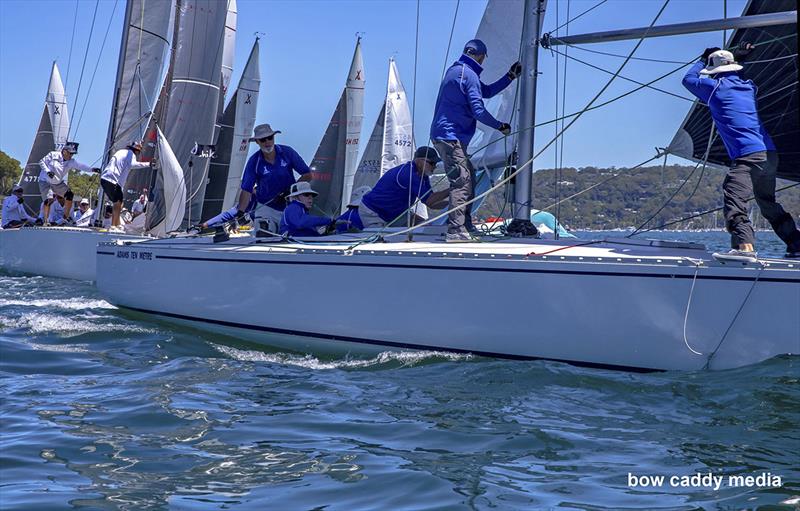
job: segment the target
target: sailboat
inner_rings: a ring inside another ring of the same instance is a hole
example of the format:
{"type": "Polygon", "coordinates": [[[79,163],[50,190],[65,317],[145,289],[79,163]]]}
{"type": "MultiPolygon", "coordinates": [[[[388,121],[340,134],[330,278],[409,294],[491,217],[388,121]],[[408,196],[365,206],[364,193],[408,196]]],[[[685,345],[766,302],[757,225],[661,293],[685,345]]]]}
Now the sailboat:
{"type": "MultiPolygon", "coordinates": [[[[140,139],[147,131],[148,153],[159,157],[160,169],[153,175],[146,171],[132,172],[124,188],[127,200],[135,198],[154,181],[157,185],[154,199],[146,212],[146,234],[121,234],[93,228],[61,227],[39,227],[0,231],[0,267],[8,271],[82,280],[95,280],[94,255],[98,242],[112,240],[135,242],[166,235],[180,227],[191,208],[186,208],[188,182],[195,184],[202,179],[191,172],[205,172],[206,159],[199,155],[197,169],[187,163],[193,161],[192,149],[198,140],[204,146],[210,143],[216,117],[216,107],[222,76],[221,46],[227,13],[224,9],[198,9],[197,0],[129,0],[126,7],[111,117],[109,124],[104,164],[117,149],[124,148],[131,139],[140,139]],[[191,53],[190,46],[198,48],[208,46],[220,49],[208,59],[191,53]],[[192,105],[209,100],[212,104],[211,113],[194,111],[192,105]],[[163,70],[169,60],[170,68],[165,80],[163,70]],[[194,130],[186,128],[187,121],[194,130]]],[[[58,98],[59,88],[56,82],[54,98],[58,98]]],[[[94,213],[100,215],[101,206],[94,213]]],[[[63,86],[60,97],[63,102],[63,86]]]]}
{"type": "MultiPolygon", "coordinates": [[[[725,369],[757,363],[775,356],[800,353],[800,262],[778,259],[738,262],[715,258],[702,244],[638,239],[553,240],[505,237],[486,243],[445,244],[437,227],[419,226],[321,238],[279,240],[234,238],[226,242],[185,244],[174,240],[103,244],[97,249],[98,289],[112,303],[122,308],[267,345],[303,352],[372,353],[390,348],[440,350],[516,359],[546,359],[588,366],[637,371],[725,369]],[[471,313],[468,297],[478,288],[484,297],[502,297],[505,314],[502,321],[471,313]],[[315,301],[326,305],[308,315],[305,294],[286,291],[294,289],[312,289],[315,301]],[[421,289],[434,310],[417,307],[421,289]],[[144,285],[161,291],[145,297],[135,290],[144,285]],[[781,321],[764,321],[765,310],[781,321]],[[537,315],[530,314],[531,299],[536,300],[537,315]]],[[[519,87],[518,127],[533,126],[539,42],[546,0],[524,0],[521,30],[523,73],[519,87]]],[[[711,24],[715,29],[736,29],[734,40],[752,27],[796,22],[796,11],[769,21],[748,15],[711,24]]],[[[635,38],[709,30],[702,22],[621,31],[614,37],[635,38]]],[[[514,218],[521,223],[530,221],[530,174],[524,171],[516,177],[514,218]]],[[[533,158],[533,130],[523,130],[517,138],[515,150],[521,171],[533,158]]],[[[487,12],[508,2],[490,0],[487,12]]],[[[778,145],[780,151],[794,151],[793,146],[778,145]]]]}
{"type": "Polygon", "coordinates": [[[338,216],[338,212],[346,209],[347,200],[351,195],[359,148],[359,142],[363,118],[363,104],[365,79],[361,49],[361,38],[358,36],[345,87],[311,164],[311,168],[315,191],[319,193],[314,206],[327,216],[338,216]]]}

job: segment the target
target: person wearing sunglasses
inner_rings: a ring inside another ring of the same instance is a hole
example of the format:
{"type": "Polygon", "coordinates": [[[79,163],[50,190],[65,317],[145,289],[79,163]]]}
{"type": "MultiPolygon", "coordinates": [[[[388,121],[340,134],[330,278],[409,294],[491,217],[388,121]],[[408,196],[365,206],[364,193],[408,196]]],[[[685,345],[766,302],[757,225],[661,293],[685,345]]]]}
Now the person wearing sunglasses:
{"type": "MultiPolygon", "coordinates": [[[[447,206],[450,189],[436,192],[432,191],[430,177],[437,163],[441,161],[435,149],[431,147],[421,146],[415,152],[414,159],[388,170],[378,181],[371,191],[363,196],[359,209],[359,215],[364,228],[380,228],[390,225],[406,225],[407,211],[412,208],[418,199],[427,206],[433,209],[440,209],[447,206]]],[[[423,220],[414,214],[413,224],[423,220]]]]}
{"type": "Polygon", "coordinates": [[[24,207],[23,190],[23,186],[17,185],[12,188],[12,194],[5,198],[2,205],[2,229],[16,228],[32,223],[36,220],[28,214],[24,207]]]}
{"type": "Polygon", "coordinates": [[[253,137],[249,140],[258,143],[259,150],[249,158],[242,175],[241,190],[236,215],[237,219],[244,216],[251,198],[254,193],[258,204],[254,212],[254,235],[265,231],[269,234],[277,232],[280,225],[282,215],[286,205],[286,194],[296,181],[309,182],[312,177],[309,167],[294,149],[289,146],[275,143],[275,135],[282,132],[271,129],[270,124],[262,124],[255,127],[253,137]],[[299,179],[295,179],[295,173],[299,175],[299,179]]]}
{"type": "Polygon", "coordinates": [[[297,236],[318,236],[335,232],[335,222],[330,218],[311,215],[310,211],[313,205],[314,197],[319,194],[312,189],[309,183],[301,181],[292,185],[288,197],[289,203],[283,211],[280,226],[280,235],[297,236]]]}

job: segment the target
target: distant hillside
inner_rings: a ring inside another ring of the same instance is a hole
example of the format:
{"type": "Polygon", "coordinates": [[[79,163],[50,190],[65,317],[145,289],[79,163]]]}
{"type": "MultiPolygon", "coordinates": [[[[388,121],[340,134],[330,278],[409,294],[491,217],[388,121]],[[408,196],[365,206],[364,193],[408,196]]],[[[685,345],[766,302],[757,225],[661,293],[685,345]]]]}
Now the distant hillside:
{"type": "MultiPolygon", "coordinates": [[[[548,207],[556,202],[556,196],[564,198],[577,193],[605,180],[610,180],[561,204],[560,211],[561,222],[572,229],[610,229],[637,226],[657,211],[692,172],[694,166],[670,165],[663,169],[660,165],[632,170],[625,168],[598,168],[590,167],[561,169],[558,177],[559,189],[557,194],[554,169],[543,169],[535,172],[532,187],[532,206],[537,209],[546,209],[555,214],[555,208],[548,207]]],[[[722,191],[723,171],[707,167],[699,183],[700,173],[699,168],[670,203],[647,226],[653,227],[697,213],[722,206],[722,191]]],[[[503,190],[499,190],[491,194],[475,216],[481,218],[492,216],[510,217],[510,206],[503,207],[505,202],[503,190]]],[[[800,214],[800,185],[778,194],[778,201],[797,218],[800,214]]],[[[669,227],[673,229],[699,229],[715,227],[714,213],[669,227]]],[[[768,229],[769,226],[757,212],[754,217],[758,228],[768,229]]],[[[725,227],[721,211],[716,217],[716,227],[725,227]]],[[[788,181],[779,181],[778,187],[789,185],[788,181]]]]}

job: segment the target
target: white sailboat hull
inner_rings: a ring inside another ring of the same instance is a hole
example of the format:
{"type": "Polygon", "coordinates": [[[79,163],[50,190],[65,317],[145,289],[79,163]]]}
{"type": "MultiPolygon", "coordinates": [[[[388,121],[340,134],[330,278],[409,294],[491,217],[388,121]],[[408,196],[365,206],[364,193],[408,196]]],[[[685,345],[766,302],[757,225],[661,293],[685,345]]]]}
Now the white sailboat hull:
{"type": "Polygon", "coordinates": [[[551,256],[524,256],[560,248],[559,242],[540,242],[530,245],[497,243],[455,246],[438,243],[397,243],[362,245],[350,252],[342,244],[319,247],[295,244],[182,244],[165,240],[137,244],[98,247],[97,284],[102,294],[115,305],[272,346],[304,351],[371,352],[389,347],[456,351],[511,358],[560,360],[587,365],[643,370],[670,370],[723,369],[751,364],[782,354],[800,352],[800,265],[774,260],[762,269],[759,265],[721,265],[700,250],[602,246],[562,249],[551,256]],[[684,319],[693,283],[684,341],[684,319]],[[138,290],[158,288],[159,293],[142,293],[138,290]],[[702,265],[698,268],[685,258],[693,257],[702,265]]]}
{"type": "Polygon", "coordinates": [[[49,227],[32,227],[28,228],[0,230],[0,268],[11,272],[87,281],[96,280],[96,259],[95,255],[98,243],[116,240],[139,241],[151,238],[142,236],[119,234],[112,234],[87,228],[49,227]]]}

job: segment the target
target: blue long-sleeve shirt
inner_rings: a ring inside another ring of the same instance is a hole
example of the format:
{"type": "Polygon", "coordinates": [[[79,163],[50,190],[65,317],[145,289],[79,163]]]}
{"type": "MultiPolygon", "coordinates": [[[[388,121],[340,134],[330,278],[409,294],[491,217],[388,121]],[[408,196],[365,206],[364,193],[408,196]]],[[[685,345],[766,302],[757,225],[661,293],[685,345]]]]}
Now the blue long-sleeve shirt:
{"type": "Polygon", "coordinates": [[[431,140],[459,140],[466,148],[474,135],[477,127],[476,120],[495,129],[499,128],[502,123],[493,117],[485,108],[482,98],[491,98],[507,87],[513,81],[506,75],[488,86],[480,81],[480,75],[483,70],[482,66],[467,55],[462,55],[447,71],[441,84],[435,108],[430,135],[431,140]]]}
{"type": "Polygon", "coordinates": [[[319,236],[320,234],[315,228],[327,225],[331,222],[330,218],[314,216],[310,214],[303,204],[297,201],[292,201],[284,209],[280,225],[280,234],[287,234],[290,236],[319,236]]]}
{"type": "Polygon", "coordinates": [[[357,207],[348,207],[347,211],[346,211],[336,219],[336,229],[337,233],[344,233],[352,231],[361,231],[365,228],[360,217],[359,211],[357,207]]]}
{"type": "MultiPolygon", "coordinates": [[[[214,227],[230,221],[234,219],[238,210],[238,204],[227,210],[223,211],[222,213],[206,221],[206,225],[209,227],[214,227]]],[[[246,213],[251,213],[255,209],[257,204],[255,196],[252,196],[245,210],[246,213]]]]}
{"type": "Polygon", "coordinates": [[[255,185],[257,185],[256,196],[257,202],[268,206],[280,211],[284,209],[285,205],[283,200],[278,197],[283,192],[287,191],[295,181],[293,171],[303,175],[311,171],[308,166],[295,150],[288,146],[275,144],[275,163],[271,164],[265,160],[261,150],[252,155],[248,160],[243,173],[241,186],[242,190],[252,193],[255,185]]]}
{"type": "Polygon", "coordinates": [[[683,85],[702,102],[708,106],[718,132],[732,160],[755,152],[776,150],[775,145],[761,123],[758,114],[756,102],[757,88],[751,80],[744,80],[735,72],[721,73],[715,78],[698,73],[704,66],[703,62],[697,62],[688,71],[682,81],[683,85]]]}

